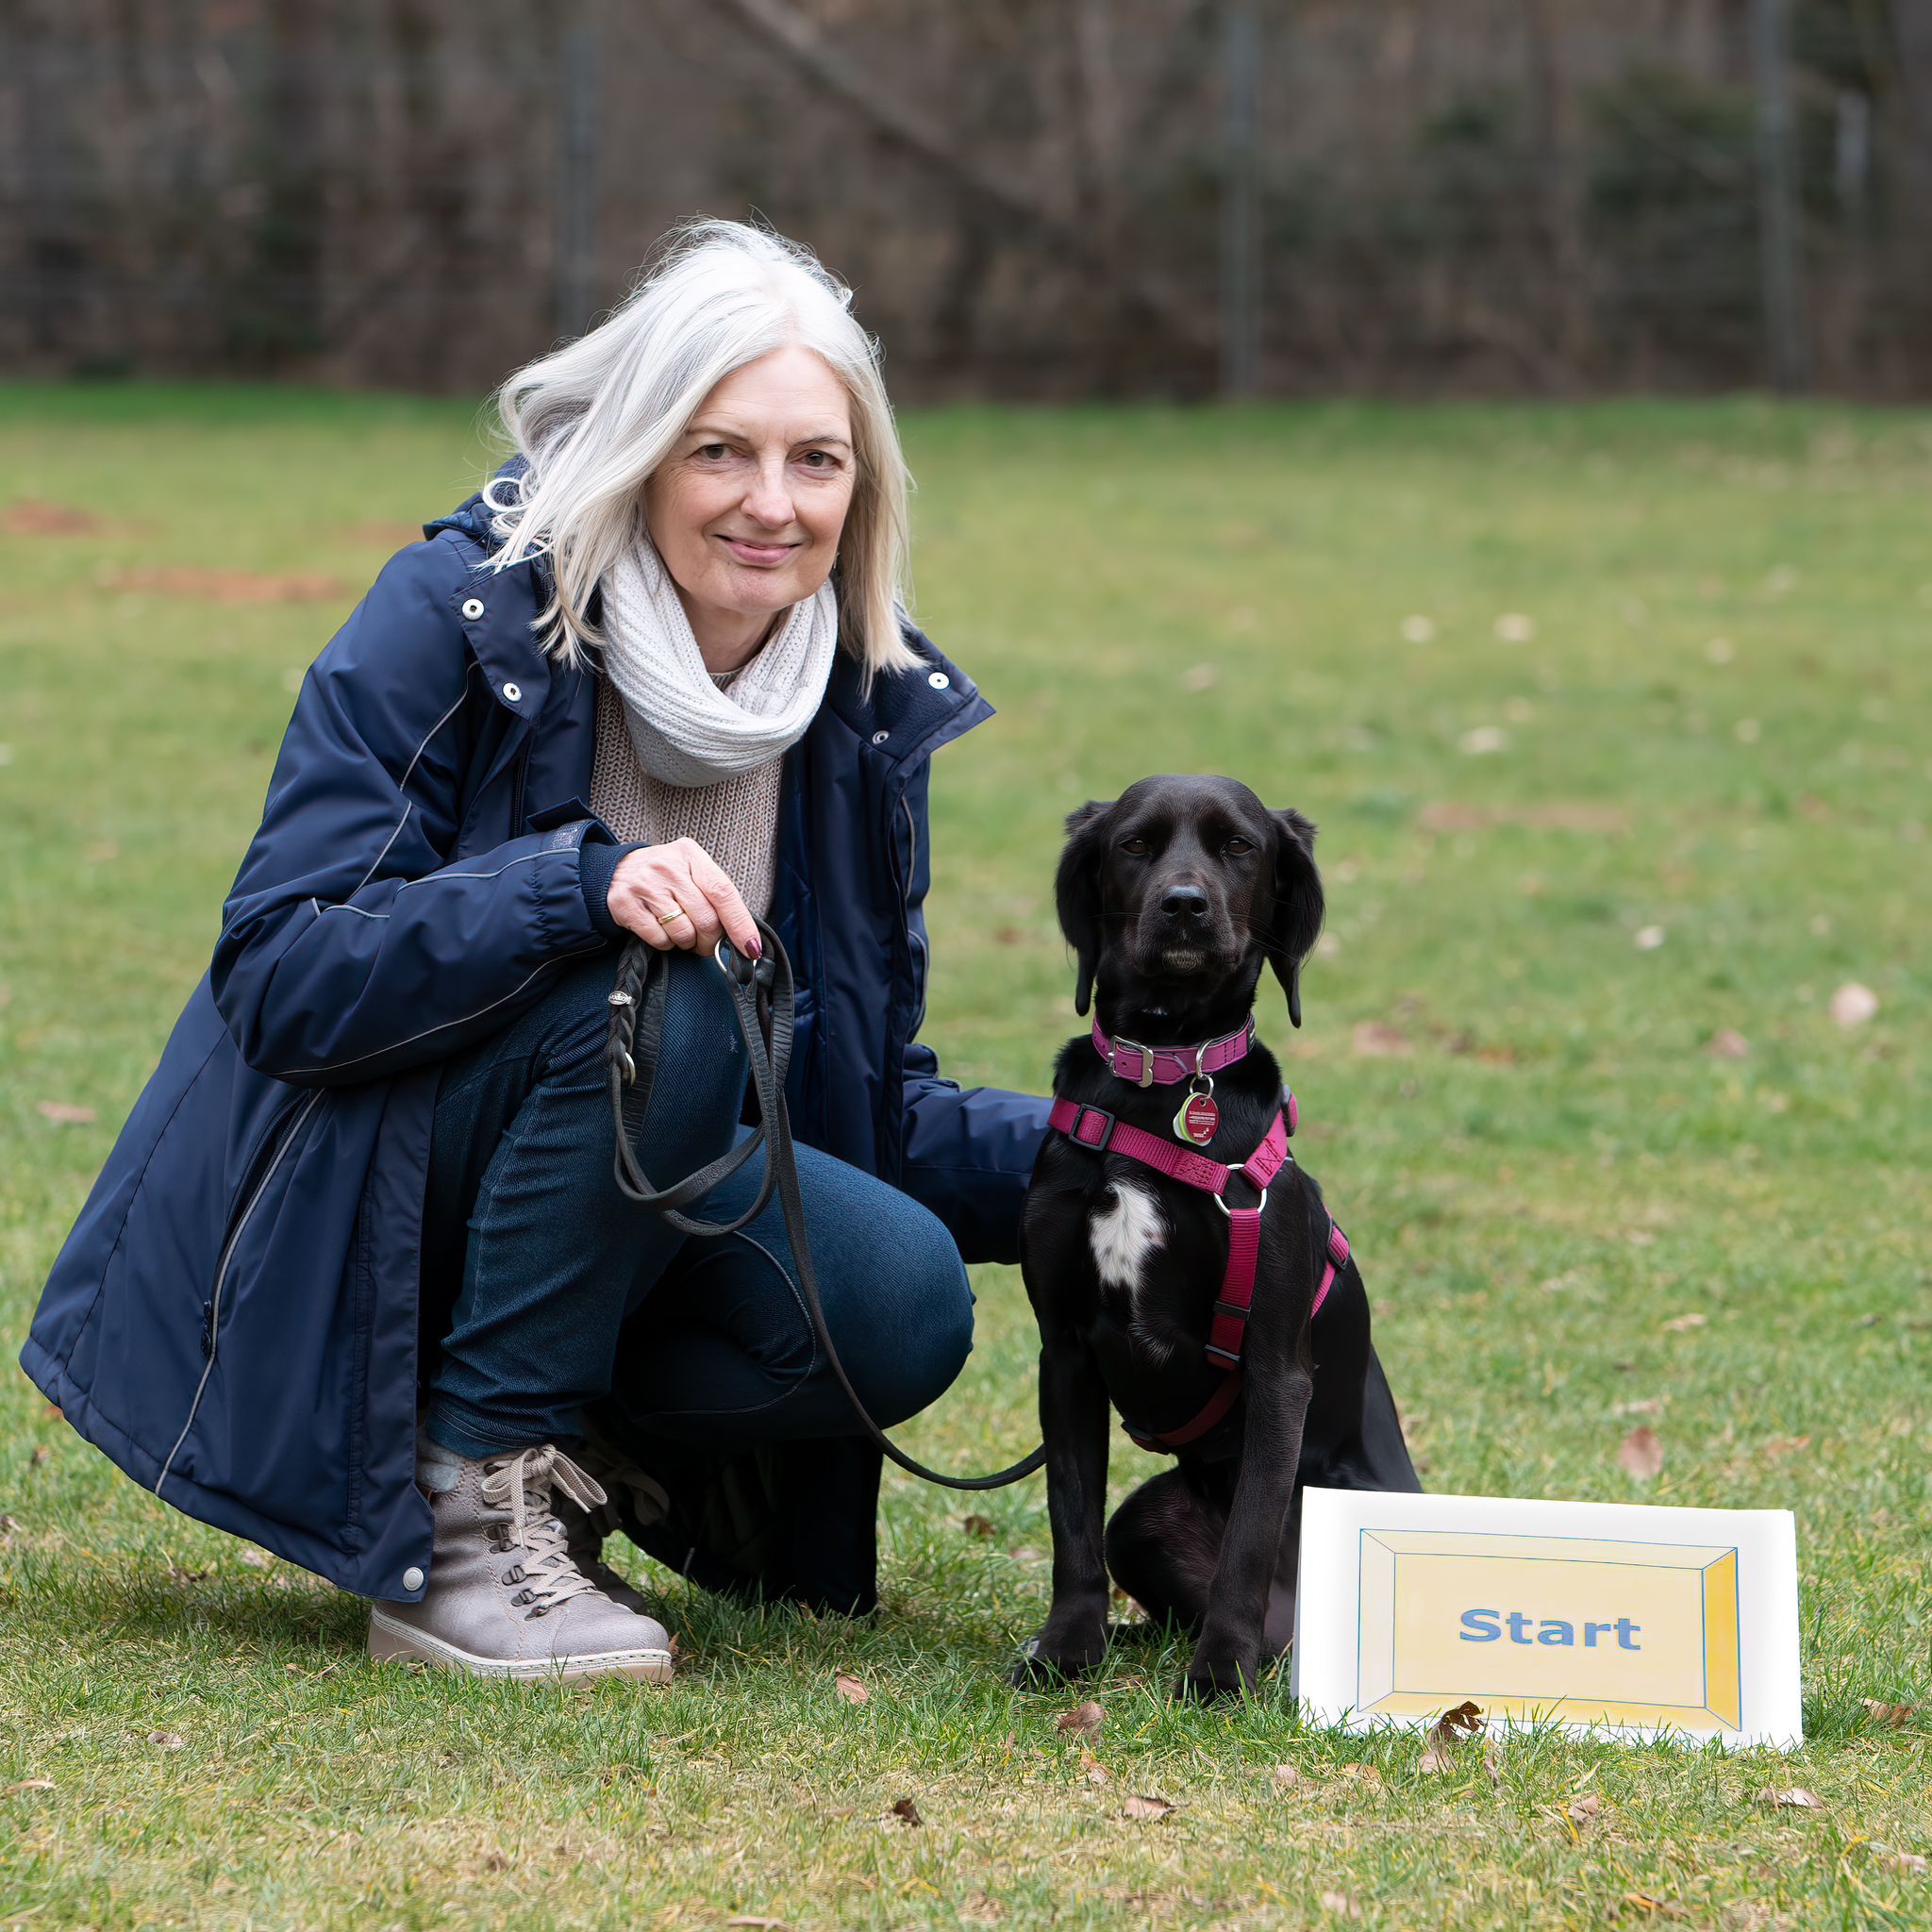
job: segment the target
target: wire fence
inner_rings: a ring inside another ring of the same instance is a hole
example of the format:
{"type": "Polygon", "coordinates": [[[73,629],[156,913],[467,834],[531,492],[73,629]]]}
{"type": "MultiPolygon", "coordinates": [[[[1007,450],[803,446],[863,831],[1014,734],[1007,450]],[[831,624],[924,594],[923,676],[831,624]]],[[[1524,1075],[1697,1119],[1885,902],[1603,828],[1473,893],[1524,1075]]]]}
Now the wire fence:
{"type": "Polygon", "coordinates": [[[760,217],[814,245],[859,291],[858,309],[886,342],[900,394],[1075,395],[1692,389],[1764,384],[1898,397],[1932,390],[1932,8],[1922,0],[563,0],[540,9],[498,0],[0,0],[0,366],[25,374],[252,373],[471,393],[619,301],[656,236],[691,212],[760,217]]]}

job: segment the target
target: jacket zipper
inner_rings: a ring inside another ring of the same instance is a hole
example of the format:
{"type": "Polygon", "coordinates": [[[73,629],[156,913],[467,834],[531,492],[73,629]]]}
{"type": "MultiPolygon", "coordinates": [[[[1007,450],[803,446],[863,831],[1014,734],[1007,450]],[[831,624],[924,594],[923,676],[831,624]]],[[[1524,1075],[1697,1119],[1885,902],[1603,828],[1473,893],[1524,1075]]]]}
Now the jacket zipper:
{"type": "Polygon", "coordinates": [[[916,870],[916,825],[907,794],[902,790],[898,803],[907,822],[908,836],[908,863],[901,884],[902,913],[908,942],[908,961],[912,946],[918,946],[924,971],[915,965],[913,969],[916,992],[916,1008],[908,1035],[908,1041],[916,1038],[924,1019],[926,984],[929,974],[929,963],[923,941],[911,926],[910,891],[916,870]]]}
{"type": "Polygon", "coordinates": [[[265,1191],[306,1120],[327,1090],[314,1089],[290,1112],[273,1155],[255,1186],[221,1250],[203,1330],[207,1360],[181,1431],[162,1463],[154,1490],[158,1497],[173,1470],[173,1463],[193,1424],[218,1354],[219,1326],[225,1282],[235,1249],[265,1191]]]}

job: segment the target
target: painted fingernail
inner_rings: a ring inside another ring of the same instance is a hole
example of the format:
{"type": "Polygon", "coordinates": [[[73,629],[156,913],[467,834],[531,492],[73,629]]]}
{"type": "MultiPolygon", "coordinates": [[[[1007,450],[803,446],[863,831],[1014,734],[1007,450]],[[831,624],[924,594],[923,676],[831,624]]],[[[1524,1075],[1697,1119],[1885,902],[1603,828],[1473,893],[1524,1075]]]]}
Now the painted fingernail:
{"type": "Polygon", "coordinates": [[[762,957],[762,946],[761,940],[755,934],[743,949],[750,958],[758,958],[762,957]]]}

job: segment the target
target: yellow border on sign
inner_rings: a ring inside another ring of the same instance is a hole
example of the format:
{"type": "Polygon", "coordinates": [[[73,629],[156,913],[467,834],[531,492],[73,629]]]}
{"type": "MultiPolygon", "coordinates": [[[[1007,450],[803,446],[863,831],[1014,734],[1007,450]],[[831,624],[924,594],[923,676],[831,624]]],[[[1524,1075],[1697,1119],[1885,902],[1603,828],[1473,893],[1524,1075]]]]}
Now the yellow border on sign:
{"type": "Polygon", "coordinates": [[[1491,1694],[1481,1699],[1487,1715],[1535,1722],[1595,1723],[1647,1728],[1741,1730],[1740,1634],[1737,1549],[1719,1546],[1463,1532],[1372,1530],[1360,1531],[1357,1624],[1357,1710],[1380,1715],[1428,1716],[1463,1698],[1456,1686],[1428,1690],[1395,1690],[1394,1634],[1398,1559],[1404,1554],[1514,1557],[1700,1573],[1705,1704],[1672,1705],[1591,1698],[1551,1699],[1491,1694]]]}

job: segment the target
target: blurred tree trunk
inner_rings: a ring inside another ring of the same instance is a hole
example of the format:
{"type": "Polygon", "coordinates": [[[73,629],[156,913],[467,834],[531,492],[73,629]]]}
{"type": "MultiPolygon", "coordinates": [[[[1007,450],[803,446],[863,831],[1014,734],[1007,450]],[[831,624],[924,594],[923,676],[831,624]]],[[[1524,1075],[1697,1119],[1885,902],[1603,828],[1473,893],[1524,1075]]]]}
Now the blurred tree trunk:
{"type": "Polygon", "coordinates": [[[1554,360],[1564,372],[1562,387],[1576,389],[1591,357],[1591,317],[1588,256],[1584,237],[1579,166],[1581,145],[1574,95],[1565,68],[1560,0],[1523,0],[1531,77],[1532,139],[1537,159],[1539,217],[1550,275],[1550,310],[1554,325],[1554,360]]]}
{"type": "Polygon", "coordinates": [[[265,199],[255,235],[248,309],[238,321],[236,347],[243,360],[273,368],[322,347],[325,186],[326,177],[321,141],[324,65],[329,55],[326,13],[310,0],[268,0],[264,9],[267,80],[262,94],[257,149],[265,199]]]}

